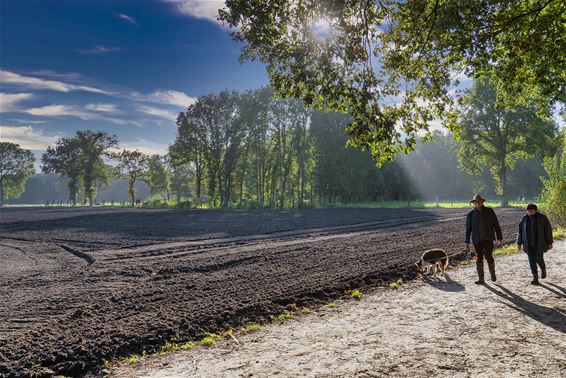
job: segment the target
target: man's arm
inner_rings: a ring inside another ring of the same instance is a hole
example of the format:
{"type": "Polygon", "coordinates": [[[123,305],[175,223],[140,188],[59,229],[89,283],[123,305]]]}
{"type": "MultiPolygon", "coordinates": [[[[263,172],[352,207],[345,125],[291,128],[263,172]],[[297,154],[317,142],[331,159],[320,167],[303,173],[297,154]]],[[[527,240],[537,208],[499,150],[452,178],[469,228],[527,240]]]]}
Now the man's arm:
{"type": "Polygon", "coordinates": [[[496,215],[494,210],[493,213],[493,226],[495,230],[497,238],[498,242],[499,241],[503,240],[502,232],[496,215]]]}
{"type": "Polygon", "coordinates": [[[472,231],[472,214],[470,213],[468,213],[466,218],[465,233],[465,243],[469,245],[470,243],[470,238],[472,231]]]}

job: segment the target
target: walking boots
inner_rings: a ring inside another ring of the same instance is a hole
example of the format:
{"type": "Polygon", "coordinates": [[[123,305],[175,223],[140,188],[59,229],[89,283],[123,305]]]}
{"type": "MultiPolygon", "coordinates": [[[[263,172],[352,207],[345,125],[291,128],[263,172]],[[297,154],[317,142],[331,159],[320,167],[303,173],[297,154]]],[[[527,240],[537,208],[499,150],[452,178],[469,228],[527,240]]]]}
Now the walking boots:
{"type": "Polygon", "coordinates": [[[493,263],[488,263],[489,270],[492,282],[496,282],[495,265],[494,261],[493,263]]]}
{"type": "Polygon", "coordinates": [[[484,278],[484,270],[483,261],[482,264],[476,264],[477,268],[478,278],[478,280],[474,283],[480,285],[485,283],[484,278]]]}

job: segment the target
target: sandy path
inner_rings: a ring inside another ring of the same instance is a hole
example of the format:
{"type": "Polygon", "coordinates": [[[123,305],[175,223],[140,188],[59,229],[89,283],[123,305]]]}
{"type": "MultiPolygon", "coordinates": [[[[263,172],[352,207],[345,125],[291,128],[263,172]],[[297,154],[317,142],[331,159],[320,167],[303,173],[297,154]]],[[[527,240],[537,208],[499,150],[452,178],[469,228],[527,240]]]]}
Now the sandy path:
{"type": "Polygon", "coordinates": [[[237,336],[240,345],[218,345],[209,349],[199,347],[189,351],[145,358],[140,362],[112,370],[111,375],[119,377],[141,376],[162,377],[271,377],[275,376],[328,377],[357,376],[361,377],[394,376],[428,377],[433,376],[468,377],[529,377],[536,376],[555,377],[566,376],[566,241],[559,241],[554,250],[546,254],[549,276],[539,287],[529,285],[530,276],[525,254],[497,257],[498,283],[484,286],[474,286],[475,268],[467,267],[451,271],[447,279],[416,281],[404,286],[399,290],[384,289],[364,296],[361,301],[338,302],[337,309],[324,308],[295,320],[266,326],[258,333],[237,336]]]}

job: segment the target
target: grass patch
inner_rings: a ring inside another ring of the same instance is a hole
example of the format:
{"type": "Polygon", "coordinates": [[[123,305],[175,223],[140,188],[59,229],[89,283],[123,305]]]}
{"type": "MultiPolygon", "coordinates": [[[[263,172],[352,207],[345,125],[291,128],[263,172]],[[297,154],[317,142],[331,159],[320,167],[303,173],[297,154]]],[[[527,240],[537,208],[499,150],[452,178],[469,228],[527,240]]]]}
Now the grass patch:
{"type": "Polygon", "coordinates": [[[494,255],[507,255],[518,252],[516,243],[512,243],[499,248],[498,248],[494,251],[494,255]]]}
{"type": "Polygon", "coordinates": [[[124,364],[131,364],[136,362],[140,360],[141,356],[137,354],[132,354],[131,356],[125,357],[121,360],[124,364]]]}
{"type": "Polygon", "coordinates": [[[294,313],[290,311],[286,310],[284,310],[283,313],[276,315],[270,315],[270,319],[273,321],[283,321],[292,319],[294,315],[294,313]]]}
{"type": "Polygon", "coordinates": [[[243,333],[248,333],[260,331],[261,327],[260,325],[256,323],[252,323],[252,324],[247,325],[239,330],[243,333]]]}
{"type": "Polygon", "coordinates": [[[362,296],[362,295],[359,289],[354,289],[351,294],[351,298],[358,300],[360,300],[362,296]]]}
{"type": "Polygon", "coordinates": [[[209,347],[213,345],[222,338],[221,337],[221,336],[217,334],[207,333],[203,339],[200,342],[201,345],[209,347]]]}
{"type": "Polygon", "coordinates": [[[185,342],[187,343],[180,344],[179,347],[180,350],[189,350],[195,347],[197,345],[193,342],[185,342]]]}
{"type": "Polygon", "coordinates": [[[390,288],[394,289],[398,289],[402,286],[403,282],[403,280],[404,279],[400,278],[395,281],[390,283],[389,286],[390,288]]]}
{"type": "Polygon", "coordinates": [[[178,349],[179,349],[179,345],[175,342],[177,340],[175,339],[170,340],[172,341],[167,341],[164,345],[160,347],[160,352],[163,353],[174,351],[178,349]]]}
{"type": "Polygon", "coordinates": [[[566,239],[566,227],[562,227],[558,226],[553,232],[553,238],[557,240],[564,239],[566,239]]]}
{"type": "Polygon", "coordinates": [[[312,313],[311,312],[311,310],[307,307],[304,306],[300,308],[300,312],[304,314],[312,313]]]}
{"type": "Polygon", "coordinates": [[[333,308],[331,309],[337,308],[337,303],[335,302],[331,302],[325,305],[329,308],[333,308]]]}

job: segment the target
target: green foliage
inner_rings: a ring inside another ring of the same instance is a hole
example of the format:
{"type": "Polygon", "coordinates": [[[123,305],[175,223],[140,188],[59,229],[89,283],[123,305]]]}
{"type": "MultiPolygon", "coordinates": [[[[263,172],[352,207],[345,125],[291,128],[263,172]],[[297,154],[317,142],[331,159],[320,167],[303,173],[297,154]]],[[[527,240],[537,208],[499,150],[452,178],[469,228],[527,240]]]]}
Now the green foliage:
{"type": "Polygon", "coordinates": [[[199,342],[204,346],[205,346],[209,347],[213,345],[222,338],[220,337],[222,336],[215,334],[211,333],[207,333],[203,339],[199,342]]]}
{"type": "Polygon", "coordinates": [[[250,324],[249,324],[244,327],[243,327],[239,330],[243,333],[248,333],[260,331],[261,327],[259,324],[254,323],[250,324]]]}
{"type": "Polygon", "coordinates": [[[111,158],[119,162],[115,168],[115,176],[118,178],[123,178],[128,180],[128,191],[131,206],[135,206],[135,196],[136,192],[134,186],[137,179],[145,179],[147,172],[149,159],[147,155],[137,150],[132,151],[123,149],[123,151],[110,154],[111,158]]]}
{"type": "Polygon", "coordinates": [[[390,283],[389,282],[389,287],[393,289],[399,289],[402,284],[403,284],[403,280],[404,279],[400,278],[395,281],[390,283]]]}
{"type": "Polygon", "coordinates": [[[552,221],[562,226],[566,225],[566,132],[562,136],[563,143],[561,147],[561,152],[552,157],[545,157],[543,165],[547,173],[547,177],[541,177],[543,184],[543,190],[539,198],[543,202],[542,209],[552,221]]]}
{"type": "Polygon", "coordinates": [[[0,142],[0,206],[3,206],[5,200],[11,198],[17,198],[23,193],[25,184],[28,179],[35,171],[34,166],[35,158],[32,152],[22,148],[17,144],[6,142],[0,142]]]}
{"type": "Polygon", "coordinates": [[[347,127],[350,138],[348,143],[370,151],[380,163],[392,159],[397,152],[413,150],[419,131],[429,132],[431,120],[442,119],[449,129],[457,131],[454,97],[450,92],[458,83],[459,73],[478,78],[490,73],[498,78],[497,102],[503,105],[520,103],[535,98],[545,107],[554,101],[564,101],[564,88],[566,81],[563,49],[557,47],[565,44],[566,24],[563,17],[564,5],[561,1],[536,0],[532,1],[513,0],[504,2],[498,0],[424,1],[385,1],[371,2],[322,0],[318,1],[279,0],[268,1],[227,0],[225,9],[220,11],[220,18],[235,28],[233,35],[236,40],[246,43],[241,59],[258,59],[266,64],[271,83],[280,96],[299,98],[309,107],[348,113],[352,116],[347,127]]]}
{"type": "Polygon", "coordinates": [[[141,203],[141,207],[146,208],[172,208],[187,209],[194,208],[194,204],[188,199],[184,199],[179,201],[162,199],[161,197],[152,197],[145,200],[141,203]]]}
{"type": "Polygon", "coordinates": [[[462,168],[473,174],[480,174],[483,166],[488,167],[496,183],[497,193],[503,196],[504,200],[507,193],[507,180],[509,172],[515,165],[517,160],[552,153],[557,131],[557,126],[549,116],[541,116],[536,108],[531,104],[524,106],[517,106],[511,109],[498,108],[496,104],[496,89],[492,79],[484,78],[475,82],[473,89],[469,92],[465,102],[465,111],[461,117],[461,145],[459,153],[459,161],[462,168]]]}
{"type": "Polygon", "coordinates": [[[351,293],[351,298],[358,300],[360,300],[362,296],[361,291],[358,289],[354,289],[351,293]]]}
{"type": "Polygon", "coordinates": [[[335,302],[331,302],[326,305],[328,308],[332,308],[333,309],[338,307],[336,303],[335,302]]]}
{"type": "Polygon", "coordinates": [[[168,159],[166,155],[164,156],[157,154],[153,154],[148,159],[148,166],[146,181],[150,188],[152,195],[160,195],[165,193],[168,200],[170,185],[170,172],[168,169],[168,159]]]}
{"type": "Polygon", "coordinates": [[[271,315],[269,316],[270,320],[275,321],[280,321],[280,322],[292,319],[294,317],[294,313],[293,312],[288,310],[284,310],[281,314],[275,315],[271,315]]]}

